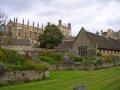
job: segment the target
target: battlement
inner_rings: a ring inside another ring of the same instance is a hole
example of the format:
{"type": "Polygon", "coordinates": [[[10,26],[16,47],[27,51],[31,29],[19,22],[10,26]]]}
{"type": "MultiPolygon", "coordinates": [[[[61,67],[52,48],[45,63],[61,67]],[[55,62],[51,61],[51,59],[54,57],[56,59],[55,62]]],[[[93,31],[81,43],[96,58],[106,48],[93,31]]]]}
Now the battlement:
{"type": "Polygon", "coordinates": [[[103,32],[101,29],[101,36],[112,38],[117,40],[120,39],[120,30],[118,30],[118,32],[113,31],[115,30],[109,29],[108,28],[107,32],[103,32]]]}
{"type": "Polygon", "coordinates": [[[58,24],[58,26],[63,28],[71,30],[71,23],[69,23],[66,25],[63,24],[61,19],[60,21],[59,19],[58,24]]]}

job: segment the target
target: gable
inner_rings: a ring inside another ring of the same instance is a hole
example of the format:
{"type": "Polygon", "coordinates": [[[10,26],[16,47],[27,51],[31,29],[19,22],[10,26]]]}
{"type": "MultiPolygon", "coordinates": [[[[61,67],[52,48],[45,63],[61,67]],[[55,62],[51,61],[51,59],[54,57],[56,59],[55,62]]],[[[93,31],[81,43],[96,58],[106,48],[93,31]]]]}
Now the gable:
{"type": "MultiPolygon", "coordinates": [[[[77,54],[78,56],[79,52],[79,48],[82,47],[87,47],[88,52],[88,54],[90,50],[90,53],[92,48],[93,50],[96,46],[93,42],[89,37],[86,32],[84,28],[82,27],[80,31],[75,39],[75,40],[72,46],[71,53],[73,54],[77,54]]],[[[94,53],[94,52],[93,51],[93,53],[94,53]]]]}
{"type": "Polygon", "coordinates": [[[91,39],[91,37],[90,39],[86,32],[84,28],[82,27],[80,31],[75,39],[73,46],[74,48],[74,45],[80,46],[84,46],[95,47],[95,45],[91,39]]]}

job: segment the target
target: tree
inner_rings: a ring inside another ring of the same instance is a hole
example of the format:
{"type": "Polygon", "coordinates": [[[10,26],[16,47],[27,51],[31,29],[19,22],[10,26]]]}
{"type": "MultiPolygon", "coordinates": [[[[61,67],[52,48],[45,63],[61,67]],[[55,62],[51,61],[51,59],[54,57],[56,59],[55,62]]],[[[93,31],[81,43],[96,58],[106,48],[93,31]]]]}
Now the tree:
{"type": "Polygon", "coordinates": [[[6,13],[3,13],[0,9],[0,25],[4,24],[5,21],[6,23],[7,17],[5,14],[6,13]]]}
{"type": "Polygon", "coordinates": [[[41,42],[40,47],[43,48],[47,48],[52,49],[56,47],[56,45],[57,47],[59,43],[60,44],[63,38],[63,35],[59,28],[55,25],[53,23],[52,25],[48,24],[45,28],[45,30],[43,34],[43,35],[40,36],[40,44],[41,42]]]}
{"type": "Polygon", "coordinates": [[[0,9],[0,37],[4,36],[3,35],[3,32],[5,28],[5,23],[7,19],[7,16],[3,13],[2,13],[0,9]]]}

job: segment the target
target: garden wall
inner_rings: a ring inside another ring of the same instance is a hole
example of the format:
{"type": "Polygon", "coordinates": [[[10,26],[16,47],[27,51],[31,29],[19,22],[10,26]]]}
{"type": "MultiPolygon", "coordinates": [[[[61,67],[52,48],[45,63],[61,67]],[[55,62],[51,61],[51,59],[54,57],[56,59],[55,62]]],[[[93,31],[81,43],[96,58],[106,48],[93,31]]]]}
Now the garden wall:
{"type": "Polygon", "coordinates": [[[55,65],[51,65],[50,70],[92,70],[104,68],[110,67],[118,65],[120,65],[120,61],[116,61],[116,62],[107,63],[103,63],[99,65],[95,65],[91,64],[89,65],[85,64],[87,65],[83,64],[67,64],[55,65]]]}
{"type": "Polygon", "coordinates": [[[39,80],[44,78],[48,78],[49,76],[49,71],[38,71],[30,70],[28,71],[17,71],[9,72],[5,72],[4,75],[0,76],[0,85],[11,84],[18,83],[22,83],[34,80],[39,80]]]}

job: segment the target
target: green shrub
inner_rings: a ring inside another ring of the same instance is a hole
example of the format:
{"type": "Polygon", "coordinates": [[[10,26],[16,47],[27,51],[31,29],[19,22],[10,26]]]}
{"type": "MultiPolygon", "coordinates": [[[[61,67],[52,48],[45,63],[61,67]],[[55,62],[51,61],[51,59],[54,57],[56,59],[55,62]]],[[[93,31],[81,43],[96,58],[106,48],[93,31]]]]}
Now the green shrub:
{"type": "Polygon", "coordinates": [[[28,61],[24,63],[24,65],[25,69],[30,70],[48,70],[49,66],[48,64],[43,64],[35,63],[31,61],[28,61]]]}
{"type": "Polygon", "coordinates": [[[0,63],[0,76],[4,75],[4,74],[7,70],[6,69],[6,65],[2,63],[0,63]]]}
{"type": "Polygon", "coordinates": [[[80,56],[76,55],[69,55],[70,59],[74,60],[76,62],[80,62],[84,59],[80,56]]]}
{"type": "Polygon", "coordinates": [[[0,51],[0,62],[4,61],[6,57],[5,53],[1,50],[0,51]]]}
{"type": "Polygon", "coordinates": [[[114,64],[118,61],[120,61],[120,57],[118,56],[112,56],[112,62],[114,62],[114,64]]]}
{"type": "Polygon", "coordinates": [[[25,70],[27,69],[22,65],[9,64],[8,64],[7,65],[7,70],[10,71],[15,71],[20,70],[18,71],[25,70]]]}
{"type": "Polygon", "coordinates": [[[97,56],[101,56],[103,55],[99,52],[98,51],[97,56]]]}
{"type": "Polygon", "coordinates": [[[41,61],[44,61],[50,64],[57,64],[61,62],[62,62],[63,58],[63,54],[62,53],[54,52],[43,52],[39,53],[39,56],[38,56],[41,61]]]}
{"type": "Polygon", "coordinates": [[[96,63],[95,58],[91,57],[83,57],[83,59],[81,63],[86,65],[95,64],[96,63]]]}
{"type": "Polygon", "coordinates": [[[109,63],[112,62],[112,57],[108,55],[103,55],[105,56],[102,56],[101,62],[105,63],[109,63]]]}
{"type": "Polygon", "coordinates": [[[1,51],[0,55],[1,53],[0,58],[4,63],[16,64],[17,65],[21,64],[27,60],[28,59],[24,56],[17,53],[18,52],[14,50],[4,49],[0,49],[0,53],[1,51]]]}
{"type": "Polygon", "coordinates": [[[52,64],[56,64],[58,62],[50,57],[43,56],[39,58],[41,59],[39,60],[45,61],[47,63],[52,64]]]}

